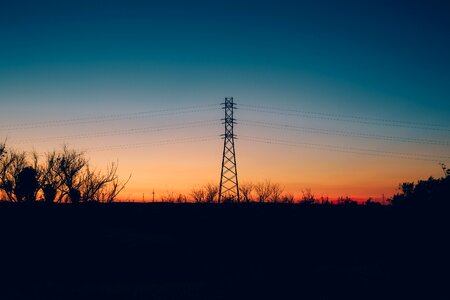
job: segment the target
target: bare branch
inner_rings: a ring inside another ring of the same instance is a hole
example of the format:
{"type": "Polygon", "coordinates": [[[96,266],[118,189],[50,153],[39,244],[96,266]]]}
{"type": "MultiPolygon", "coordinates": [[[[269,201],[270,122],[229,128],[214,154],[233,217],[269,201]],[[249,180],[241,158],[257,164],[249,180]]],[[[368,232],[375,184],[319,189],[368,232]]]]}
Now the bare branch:
{"type": "Polygon", "coordinates": [[[254,184],[250,182],[246,182],[248,183],[241,183],[239,187],[240,193],[242,197],[245,202],[249,202],[253,201],[253,196],[254,184]]]}

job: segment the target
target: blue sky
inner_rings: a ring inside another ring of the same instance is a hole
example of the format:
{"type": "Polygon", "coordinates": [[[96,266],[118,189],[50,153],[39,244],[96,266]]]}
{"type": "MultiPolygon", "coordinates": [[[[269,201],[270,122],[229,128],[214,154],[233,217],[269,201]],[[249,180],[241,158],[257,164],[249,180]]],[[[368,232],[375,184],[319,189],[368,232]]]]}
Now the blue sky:
{"type": "MultiPolygon", "coordinates": [[[[414,107],[435,106],[436,117],[441,118],[442,107],[448,110],[448,88],[450,59],[448,54],[450,29],[449,6],[445,1],[311,1],[307,2],[297,1],[163,1],[159,3],[144,1],[1,1],[0,31],[2,38],[0,53],[0,77],[3,90],[39,86],[51,89],[74,90],[73,81],[77,82],[77,90],[101,88],[114,82],[117,89],[152,89],[151,83],[167,85],[167,89],[199,89],[217,91],[218,97],[231,88],[231,94],[254,88],[263,92],[271,87],[293,91],[305,87],[320,94],[325,90],[335,91],[338,99],[347,89],[371,96],[376,103],[393,104],[397,114],[408,104],[414,112],[414,107]]],[[[371,106],[371,98],[353,99],[371,106]]]]}

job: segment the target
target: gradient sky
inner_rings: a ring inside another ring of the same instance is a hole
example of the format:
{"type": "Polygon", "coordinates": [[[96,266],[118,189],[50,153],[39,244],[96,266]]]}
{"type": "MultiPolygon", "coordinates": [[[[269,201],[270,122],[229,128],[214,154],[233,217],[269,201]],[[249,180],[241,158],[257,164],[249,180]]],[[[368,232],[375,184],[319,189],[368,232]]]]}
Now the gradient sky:
{"type": "Polygon", "coordinates": [[[86,149],[93,165],[101,168],[111,161],[119,161],[121,175],[133,174],[130,184],[121,197],[127,199],[149,197],[153,188],[159,196],[169,191],[188,193],[193,186],[219,180],[222,145],[220,139],[193,143],[135,147],[118,150],[108,146],[155,142],[186,137],[218,136],[223,131],[219,119],[223,116],[219,108],[189,113],[94,123],[22,129],[5,127],[8,125],[178,108],[194,105],[220,104],[225,96],[233,96],[238,104],[267,106],[282,109],[357,116],[363,118],[391,119],[413,123],[403,127],[371,124],[242,110],[237,111],[236,118],[241,121],[250,120],[329,130],[349,131],[367,134],[439,141],[448,145],[437,145],[368,139],[247,126],[242,122],[235,127],[238,135],[290,141],[294,143],[322,144],[403,153],[417,153],[442,157],[432,161],[411,160],[254,142],[241,138],[236,144],[240,182],[270,179],[283,185],[287,191],[299,194],[302,189],[311,188],[313,193],[333,197],[344,195],[360,198],[388,196],[395,192],[398,183],[442,174],[436,160],[449,163],[450,115],[450,3],[446,1],[162,1],[12,1],[0,0],[0,139],[7,137],[9,146],[20,149],[44,152],[66,143],[75,148],[86,149]],[[74,139],[57,139],[53,137],[182,124],[195,121],[213,121],[206,126],[154,132],[74,139]],[[439,130],[418,129],[417,122],[439,124],[439,130]],[[97,151],[100,146],[107,146],[107,151],[97,151]]]}

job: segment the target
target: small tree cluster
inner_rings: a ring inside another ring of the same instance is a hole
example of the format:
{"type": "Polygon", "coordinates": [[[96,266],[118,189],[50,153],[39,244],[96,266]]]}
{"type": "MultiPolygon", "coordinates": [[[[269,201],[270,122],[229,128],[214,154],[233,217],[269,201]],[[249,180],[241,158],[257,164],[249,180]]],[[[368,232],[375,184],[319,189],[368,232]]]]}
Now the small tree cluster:
{"type": "Polygon", "coordinates": [[[206,185],[192,189],[190,195],[192,199],[195,203],[210,203],[217,202],[218,200],[219,187],[217,185],[210,183],[206,184],[206,185]]]}
{"type": "Polygon", "coordinates": [[[6,151],[4,143],[0,147],[0,192],[4,194],[9,202],[34,202],[39,199],[49,203],[56,202],[70,202],[74,203],[94,201],[99,202],[113,202],[129,180],[121,183],[117,175],[117,163],[113,163],[108,166],[106,172],[97,171],[90,166],[83,152],[70,149],[65,145],[60,152],[54,151],[43,155],[43,159],[35,152],[29,154],[13,150],[6,151]]]}
{"type": "Polygon", "coordinates": [[[180,193],[178,195],[173,192],[171,192],[167,191],[166,194],[161,196],[161,202],[170,203],[186,203],[187,201],[187,197],[184,195],[180,193]]]}
{"type": "Polygon", "coordinates": [[[337,200],[337,205],[350,206],[354,206],[359,204],[354,200],[347,196],[343,197],[344,196],[339,196],[337,200]]]}
{"type": "Polygon", "coordinates": [[[405,206],[428,207],[449,207],[450,205],[449,201],[450,197],[450,176],[444,169],[444,177],[438,179],[431,177],[426,180],[420,180],[416,183],[412,182],[408,182],[400,184],[399,187],[400,192],[393,196],[393,198],[389,200],[393,206],[405,206]]]}
{"type": "Polygon", "coordinates": [[[312,193],[310,188],[306,188],[308,189],[302,190],[302,197],[300,201],[300,204],[309,205],[315,204],[316,202],[315,195],[312,193]]]}
{"type": "Polygon", "coordinates": [[[263,203],[267,202],[278,203],[294,203],[294,196],[291,194],[283,193],[283,189],[279,184],[275,183],[271,183],[269,179],[263,182],[259,182],[255,184],[248,182],[241,184],[239,188],[241,200],[244,202],[258,202],[263,203]]]}

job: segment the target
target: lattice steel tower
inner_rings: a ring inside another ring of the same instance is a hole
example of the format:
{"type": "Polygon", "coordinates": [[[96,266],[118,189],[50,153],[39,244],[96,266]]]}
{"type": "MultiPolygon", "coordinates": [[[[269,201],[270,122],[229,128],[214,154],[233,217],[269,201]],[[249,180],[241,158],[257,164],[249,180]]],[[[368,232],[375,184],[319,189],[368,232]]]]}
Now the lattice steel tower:
{"type": "Polygon", "coordinates": [[[234,130],[234,124],[236,124],[233,113],[234,113],[235,104],[232,97],[226,97],[224,103],[222,103],[225,114],[225,118],[222,120],[225,128],[225,132],[223,135],[224,143],[222,165],[218,201],[219,203],[224,201],[224,199],[234,201],[240,202],[239,187],[238,182],[236,158],[234,137],[235,139],[234,130]]]}

